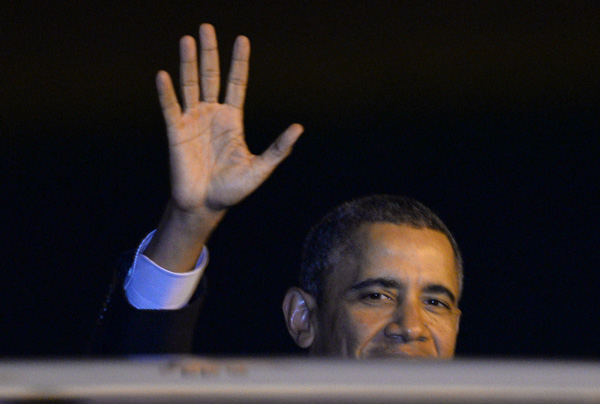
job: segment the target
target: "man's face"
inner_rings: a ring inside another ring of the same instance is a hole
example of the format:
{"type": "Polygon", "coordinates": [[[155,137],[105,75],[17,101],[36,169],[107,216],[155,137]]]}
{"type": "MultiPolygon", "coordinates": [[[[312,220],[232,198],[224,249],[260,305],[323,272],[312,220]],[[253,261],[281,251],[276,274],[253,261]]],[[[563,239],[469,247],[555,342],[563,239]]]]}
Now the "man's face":
{"type": "Polygon", "coordinates": [[[443,233],[429,229],[417,229],[409,226],[386,223],[376,223],[363,225],[356,233],[353,245],[354,252],[344,256],[327,279],[323,301],[317,312],[317,330],[311,352],[316,354],[358,358],[383,357],[419,357],[452,358],[454,352],[459,325],[460,311],[456,305],[459,291],[454,255],[450,242],[443,233]]]}

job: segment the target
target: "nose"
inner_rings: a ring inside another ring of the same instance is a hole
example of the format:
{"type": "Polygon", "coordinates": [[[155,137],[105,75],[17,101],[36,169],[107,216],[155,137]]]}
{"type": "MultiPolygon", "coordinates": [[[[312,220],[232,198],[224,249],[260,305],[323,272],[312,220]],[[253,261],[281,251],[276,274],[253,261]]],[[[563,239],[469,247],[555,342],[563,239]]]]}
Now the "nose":
{"type": "Polygon", "coordinates": [[[415,341],[425,341],[428,339],[427,334],[427,328],[423,318],[422,313],[418,305],[414,303],[404,302],[396,311],[394,318],[387,324],[384,330],[385,336],[402,343],[407,343],[415,341]]]}

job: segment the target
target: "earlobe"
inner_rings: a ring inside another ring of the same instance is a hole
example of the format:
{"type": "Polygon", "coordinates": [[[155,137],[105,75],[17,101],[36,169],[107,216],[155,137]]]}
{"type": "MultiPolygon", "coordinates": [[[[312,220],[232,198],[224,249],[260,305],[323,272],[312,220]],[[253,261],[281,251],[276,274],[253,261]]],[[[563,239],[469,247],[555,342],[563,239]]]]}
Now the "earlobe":
{"type": "Polygon", "coordinates": [[[288,331],[298,346],[302,348],[307,348],[311,346],[314,340],[316,330],[316,326],[313,322],[311,317],[313,309],[316,307],[316,302],[312,295],[299,288],[290,288],[287,292],[284,298],[282,307],[288,331]]]}

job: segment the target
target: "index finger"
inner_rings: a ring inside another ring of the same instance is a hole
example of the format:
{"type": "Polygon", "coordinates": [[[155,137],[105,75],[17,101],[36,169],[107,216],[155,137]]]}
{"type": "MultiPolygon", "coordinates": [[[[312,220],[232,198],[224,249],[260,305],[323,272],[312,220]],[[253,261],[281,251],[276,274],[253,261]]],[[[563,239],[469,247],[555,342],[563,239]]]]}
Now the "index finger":
{"type": "Polygon", "coordinates": [[[250,47],[250,43],[247,37],[243,36],[239,36],[235,41],[231,65],[228,80],[225,103],[239,109],[243,107],[245,99],[248,77],[249,63],[250,47]]]}

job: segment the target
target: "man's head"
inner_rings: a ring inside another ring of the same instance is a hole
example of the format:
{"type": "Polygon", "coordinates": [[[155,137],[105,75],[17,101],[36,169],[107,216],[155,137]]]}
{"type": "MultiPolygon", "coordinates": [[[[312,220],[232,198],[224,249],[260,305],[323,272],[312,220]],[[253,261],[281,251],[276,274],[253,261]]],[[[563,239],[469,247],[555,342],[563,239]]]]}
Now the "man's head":
{"type": "Polygon", "coordinates": [[[371,196],[343,204],[326,215],[310,232],[305,243],[300,276],[301,287],[288,290],[283,307],[289,331],[299,346],[311,349],[312,354],[361,358],[387,356],[453,357],[460,314],[457,304],[462,288],[462,259],[457,245],[447,228],[435,214],[418,202],[407,198],[392,196],[371,196]]]}

